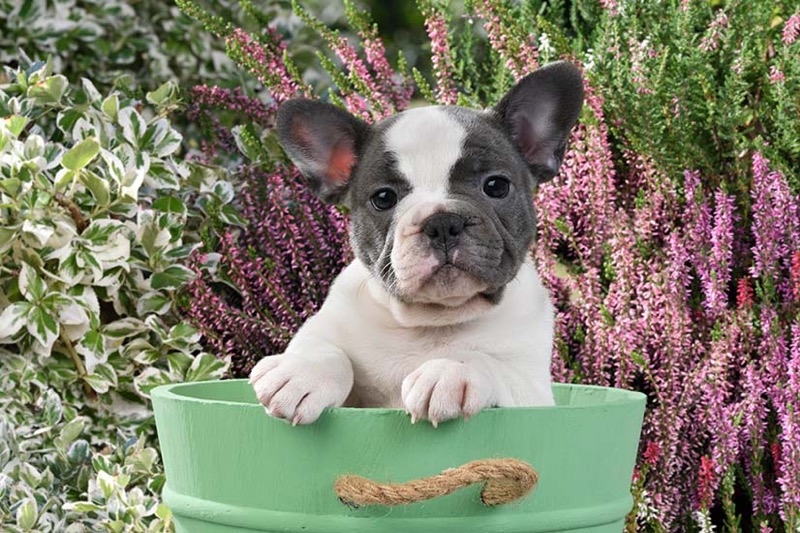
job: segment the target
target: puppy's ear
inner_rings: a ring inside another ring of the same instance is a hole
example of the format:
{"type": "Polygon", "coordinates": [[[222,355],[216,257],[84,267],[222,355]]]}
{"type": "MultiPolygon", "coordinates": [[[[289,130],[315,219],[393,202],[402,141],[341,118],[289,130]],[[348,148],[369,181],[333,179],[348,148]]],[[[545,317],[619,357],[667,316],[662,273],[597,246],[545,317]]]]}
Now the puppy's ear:
{"type": "Polygon", "coordinates": [[[534,177],[541,183],[555,177],[562,163],[570,131],[578,118],[583,104],[583,84],[581,71],[571,63],[559,61],[541,68],[521,79],[503,98],[493,111],[529,166],[534,177]]]}
{"type": "Polygon", "coordinates": [[[308,179],[313,190],[324,202],[335,203],[341,200],[345,193],[355,167],[370,131],[369,125],[345,111],[330,104],[313,100],[295,99],[284,102],[278,110],[277,119],[277,130],[280,141],[287,153],[302,173],[308,179]]]}

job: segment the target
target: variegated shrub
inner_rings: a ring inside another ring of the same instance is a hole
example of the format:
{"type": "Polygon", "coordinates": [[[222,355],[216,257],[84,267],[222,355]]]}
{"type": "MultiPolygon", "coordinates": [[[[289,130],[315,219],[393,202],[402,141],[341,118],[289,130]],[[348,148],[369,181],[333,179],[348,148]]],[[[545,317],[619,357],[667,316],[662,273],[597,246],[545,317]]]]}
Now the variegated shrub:
{"type": "MultiPolygon", "coordinates": [[[[229,204],[234,196],[233,186],[219,170],[179,159],[182,136],[171,127],[168,116],[178,103],[176,87],[169,83],[148,94],[146,103],[131,100],[118,93],[102,95],[85,78],[78,89],[63,76],[51,73],[53,65],[38,63],[25,70],[6,70],[0,77],[0,523],[3,530],[61,531],[70,523],[70,531],[106,529],[112,531],[168,528],[168,513],[154,500],[161,483],[156,452],[147,446],[154,433],[146,403],[147,392],[159,383],[214,378],[224,373],[227,362],[201,350],[198,333],[172,313],[178,290],[197,273],[184,264],[204,240],[213,241],[217,227],[240,220],[229,204]],[[86,502],[65,506],[66,501],[82,500],[89,494],[86,502]]],[[[214,254],[192,262],[193,268],[214,269],[214,254]]]]}

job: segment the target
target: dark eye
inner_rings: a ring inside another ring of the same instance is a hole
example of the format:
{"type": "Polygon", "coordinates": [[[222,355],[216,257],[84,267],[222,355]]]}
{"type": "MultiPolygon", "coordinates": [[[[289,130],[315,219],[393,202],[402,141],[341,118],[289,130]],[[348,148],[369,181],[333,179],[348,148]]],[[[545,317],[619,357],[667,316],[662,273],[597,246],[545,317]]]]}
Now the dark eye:
{"type": "Polygon", "coordinates": [[[392,190],[388,188],[382,188],[374,193],[371,198],[371,202],[374,208],[379,211],[387,210],[393,208],[397,203],[397,194],[392,190]]]}
{"type": "Polygon", "coordinates": [[[486,195],[492,198],[503,198],[507,196],[510,190],[510,183],[508,179],[498,176],[491,176],[484,182],[483,191],[486,195]]]}

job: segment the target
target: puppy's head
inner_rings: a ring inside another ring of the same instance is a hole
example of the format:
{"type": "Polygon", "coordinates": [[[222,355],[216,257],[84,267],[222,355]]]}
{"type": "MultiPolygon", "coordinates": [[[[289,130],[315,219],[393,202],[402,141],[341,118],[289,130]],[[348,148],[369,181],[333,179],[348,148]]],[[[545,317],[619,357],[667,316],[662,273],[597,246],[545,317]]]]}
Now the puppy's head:
{"type": "Polygon", "coordinates": [[[522,79],[493,109],[484,112],[449,106],[414,108],[370,126],[333,105],[311,100],[294,100],[284,103],[279,110],[277,128],[282,145],[322,200],[344,203],[351,210],[351,240],[356,256],[368,266],[390,294],[401,302],[459,307],[471,301],[500,302],[504,286],[514,278],[532,244],[536,227],[533,195],[536,185],[555,176],[563,159],[569,133],[578,116],[583,102],[582,76],[576,66],[561,61],[542,68],[522,79]]]}

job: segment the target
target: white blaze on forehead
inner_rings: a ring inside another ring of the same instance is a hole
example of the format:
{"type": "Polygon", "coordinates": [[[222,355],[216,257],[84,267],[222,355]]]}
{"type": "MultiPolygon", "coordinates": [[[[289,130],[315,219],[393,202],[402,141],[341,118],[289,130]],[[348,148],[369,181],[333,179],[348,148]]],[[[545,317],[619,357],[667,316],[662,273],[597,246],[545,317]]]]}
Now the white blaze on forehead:
{"type": "Polygon", "coordinates": [[[397,161],[398,169],[413,188],[413,192],[425,192],[427,197],[436,196],[445,199],[447,194],[450,170],[460,157],[466,132],[465,128],[440,107],[431,106],[408,110],[400,114],[385,134],[386,146],[394,155],[397,161]]]}

